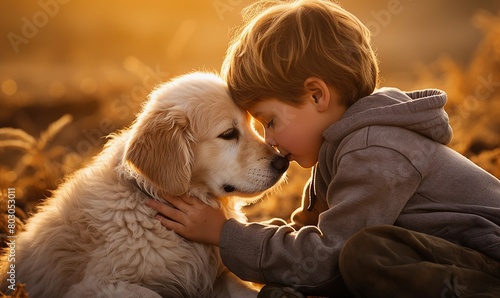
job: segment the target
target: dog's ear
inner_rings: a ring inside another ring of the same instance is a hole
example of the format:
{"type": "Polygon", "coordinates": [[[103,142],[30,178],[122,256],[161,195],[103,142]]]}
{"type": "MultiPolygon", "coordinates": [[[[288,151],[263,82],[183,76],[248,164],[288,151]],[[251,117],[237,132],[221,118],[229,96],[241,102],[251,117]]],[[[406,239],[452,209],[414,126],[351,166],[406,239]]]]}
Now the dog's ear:
{"type": "Polygon", "coordinates": [[[189,121],[185,113],[174,108],[171,108],[166,110],[149,112],[137,122],[133,128],[132,136],[127,145],[125,150],[125,159],[128,165],[146,177],[155,186],[169,194],[176,196],[181,195],[187,192],[191,177],[193,158],[192,146],[194,142],[194,138],[189,128],[189,121]]]}

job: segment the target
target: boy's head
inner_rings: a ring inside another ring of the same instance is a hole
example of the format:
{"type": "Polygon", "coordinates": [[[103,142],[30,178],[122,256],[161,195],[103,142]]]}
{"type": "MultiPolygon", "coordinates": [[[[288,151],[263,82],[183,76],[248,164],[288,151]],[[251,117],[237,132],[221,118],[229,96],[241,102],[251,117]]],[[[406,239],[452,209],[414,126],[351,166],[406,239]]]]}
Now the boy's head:
{"type": "Polygon", "coordinates": [[[304,81],[310,77],[318,77],[338,93],[342,102],[348,107],[358,99],[372,93],[378,81],[378,67],[376,57],[370,45],[370,32],[355,16],[329,0],[299,0],[297,1],[262,1],[248,7],[243,11],[245,23],[231,43],[222,68],[222,74],[226,78],[232,96],[239,106],[248,109],[260,101],[270,98],[276,98],[290,105],[299,106],[305,92],[304,81]]]}

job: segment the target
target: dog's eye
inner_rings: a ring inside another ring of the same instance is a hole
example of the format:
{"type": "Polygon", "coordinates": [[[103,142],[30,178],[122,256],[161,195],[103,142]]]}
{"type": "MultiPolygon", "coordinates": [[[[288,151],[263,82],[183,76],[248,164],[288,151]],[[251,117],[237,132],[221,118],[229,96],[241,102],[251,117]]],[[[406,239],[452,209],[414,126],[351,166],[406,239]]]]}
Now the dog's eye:
{"type": "Polygon", "coordinates": [[[232,128],[227,130],[218,136],[218,137],[226,140],[230,140],[235,139],[237,140],[239,137],[239,132],[236,128],[232,128]]]}

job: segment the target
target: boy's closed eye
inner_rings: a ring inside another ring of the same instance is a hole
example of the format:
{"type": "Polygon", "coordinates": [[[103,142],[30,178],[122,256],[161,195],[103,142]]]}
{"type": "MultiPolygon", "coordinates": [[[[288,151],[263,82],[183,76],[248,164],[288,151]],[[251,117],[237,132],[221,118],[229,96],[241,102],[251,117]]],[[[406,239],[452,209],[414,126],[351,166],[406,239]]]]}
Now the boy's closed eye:
{"type": "Polygon", "coordinates": [[[266,127],[269,128],[274,128],[275,126],[275,121],[276,120],[272,119],[267,123],[266,127]]]}

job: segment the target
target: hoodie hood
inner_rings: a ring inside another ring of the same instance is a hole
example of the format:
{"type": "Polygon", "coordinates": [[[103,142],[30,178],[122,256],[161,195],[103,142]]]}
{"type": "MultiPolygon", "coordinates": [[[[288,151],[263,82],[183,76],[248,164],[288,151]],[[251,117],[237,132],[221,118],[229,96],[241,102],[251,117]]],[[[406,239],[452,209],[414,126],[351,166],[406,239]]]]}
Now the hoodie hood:
{"type": "Polygon", "coordinates": [[[435,89],[422,90],[410,92],[403,92],[394,88],[382,88],[370,95],[360,99],[350,107],[346,111],[342,118],[336,123],[329,127],[323,134],[326,140],[332,142],[339,141],[351,133],[367,126],[377,125],[384,126],[394,126],[401,127],[416,132],[442,144],[448,144],[452,138],[452,130],[449,124],[449,119],[447,114],[444,110],[444,106],[447,100],[447,96],[445,92],[435,89]]]}

